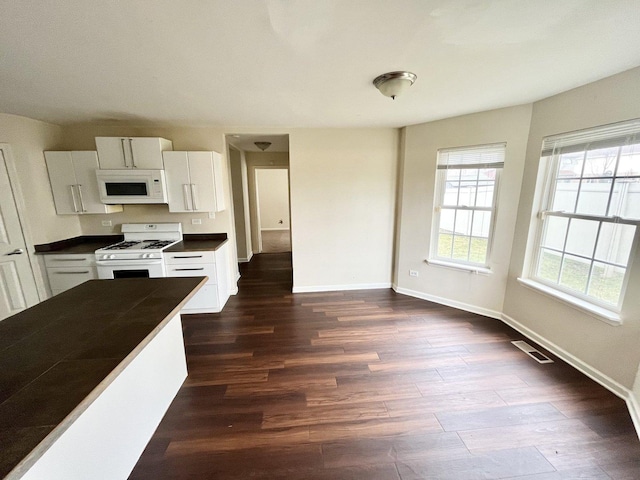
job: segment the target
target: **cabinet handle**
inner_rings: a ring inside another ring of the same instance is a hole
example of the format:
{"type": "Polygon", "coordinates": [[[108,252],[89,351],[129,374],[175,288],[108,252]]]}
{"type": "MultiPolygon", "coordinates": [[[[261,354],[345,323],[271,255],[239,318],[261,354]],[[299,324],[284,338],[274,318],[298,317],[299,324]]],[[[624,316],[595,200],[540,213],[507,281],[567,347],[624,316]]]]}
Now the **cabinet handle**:
{"type": "Polygon", "coordinates": [[[76,187],[77,187],[80,203],[81,208],[81,212],[87,212],[86,208],[85,207],[82,192],[82,186],[81,184],[77,184],[76,187]]]}
{"type": "Polygon", "coordinates": [[[85,258],[64,258],[62,259],[52,259],[52,261],[59,262],[72,262],[83,261],[87,261],[87,259],[85,258]]]}
{"type": "Polygon", "coordinates": [[[61,274],[65,275],[74,274],[87,274],[91,272],[87,271],[69,271],[67,272],[52,272],[55,274],[61,274]]]}
{"type": "Polygon", "coordinates": [[[175,271],[201,271],[205,269],[202,267],[200,268],[180,268],[172,269],[175,271]]]}
{"type": "Polygon", "coordinates": [[[188,190],[189,185],[187,184],[183,184],[183,193],[185,210],[191,210],[191,208],[189,206],[189,194],[188,190]]]}
{"type": "Polygon", "coordinates": [[[199,210],[199,208],[197,205],[197,185],[193,184],[190,185],[191,189],[191,193],[193,209],[195,211],[199,210]]]}
{"type": "Polygon", "coordinates": [[[195,255],[193,256],[172,256],[172,258],[177,259],[184,259],[197,258],[201,258],[204,256],[200,255],[195,255]]]}
{"type": "Polygon", "coordinates": [[[75,193],[74,189],[74,185],[69,185],[71,195],[73,204],[74,210],[76,213],[79,212],[77,205],[75,193]]]}
{"type": "Polygon", "coordinates": [[[128,168],[125,149],[125,140],[123,137],[121,140],[121,145],[123,156],[123,162],[125,167],[128,168]]]}
{"type": "Polygon", "coordinates": [[[131,155],[132,164],[133,168],[137,168],[136,164],[135,163],[135,159],[133,151],[132,144],[133,139],[129,138],[129,144],[131,155]]]}

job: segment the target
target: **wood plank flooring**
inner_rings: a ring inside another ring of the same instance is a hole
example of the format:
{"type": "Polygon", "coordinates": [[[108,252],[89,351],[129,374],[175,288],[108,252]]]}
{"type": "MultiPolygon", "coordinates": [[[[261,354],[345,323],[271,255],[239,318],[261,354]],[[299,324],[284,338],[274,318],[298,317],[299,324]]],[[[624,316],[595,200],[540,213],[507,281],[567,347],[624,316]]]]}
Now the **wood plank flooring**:
{"type": "Polygon", "coordinates": [[[261,254],[241,266],[240,290],[220,314],[182,316],[190,374],[132,473],[130,479],[307,479],[318,480],[509,479],[532,480],[581,479],[640,479],[640,444],[623,401],[545,351],[556,363],[540,365],[508,342],[524,337],[501,322],[384,290],[291,294],[291,254],[261,254]]]}

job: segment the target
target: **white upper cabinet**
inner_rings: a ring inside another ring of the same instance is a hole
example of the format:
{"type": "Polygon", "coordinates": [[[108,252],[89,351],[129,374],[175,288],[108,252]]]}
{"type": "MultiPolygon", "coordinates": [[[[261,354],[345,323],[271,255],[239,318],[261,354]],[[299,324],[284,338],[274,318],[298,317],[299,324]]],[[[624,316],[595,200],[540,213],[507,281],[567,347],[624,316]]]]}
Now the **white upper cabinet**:
{"type": "Polygon", "coordinates": [[[169,212],[216,212],[226,209],[222,176],[222,162],[221,155],[215,152],[164,151],[163,155],[168,197],[169,212]]]}
{"type": "Polygon", "coordinates": [[[48,151],[44,153],[57,214],[102,214],[118,212],[123,210],[121,205],[105,205],[100,201],[96,176],[95,172],[98,167],[98,158],[95,151],[48,151]]]}
{"type": "Polygon", "coordinates": [[[162,151],[171,151],[173,147],[171,141],[163,138],[153,137],[95,137],[99,160],[100,169],[127,169],[131,168],[144,169],[163,169],[162,151]]]}

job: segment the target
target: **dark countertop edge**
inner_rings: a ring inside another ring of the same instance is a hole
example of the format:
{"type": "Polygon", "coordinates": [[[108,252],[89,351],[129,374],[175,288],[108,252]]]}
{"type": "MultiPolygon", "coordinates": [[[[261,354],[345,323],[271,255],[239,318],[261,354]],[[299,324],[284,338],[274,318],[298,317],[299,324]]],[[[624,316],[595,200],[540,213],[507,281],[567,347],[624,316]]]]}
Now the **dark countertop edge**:
{"type": "Polygon", "coordinates": [[[209,240],[222,241],[229,239],[226,233],[205,233],[203,234],[183,234],[183,242],[196,241],[205,241],[209,240]]]}
{"type": "Polygon", "coordinates": [[[55,241],[47,244],[34,245],[34,249],[36,254],[51,253],[65,253],[65,250],[83,244],[97,244],[102,243],[106,246],[123,240],[123,235],[117,234],[110,235],[85,235],[62,240],[55,241]]]}
{"type": "Polygon", "coordinates": [[[215,233],[213,234],[185,234],[182,241],[164,250],[164,252],[171,253],[190,251],[216,251],[229,240],[226,233],[215,233]]]}
{"type": "Polygon", "coordinates": [[[4,480],[17,480],[23,477],[26,473],[93,403],[113,382],[124,370],[173,318],[179,315],[181,309],[207,281],[209,277],[203,277],[195,288],[147,335],[77,406],[22,460],[11,470],[4,480]]]}

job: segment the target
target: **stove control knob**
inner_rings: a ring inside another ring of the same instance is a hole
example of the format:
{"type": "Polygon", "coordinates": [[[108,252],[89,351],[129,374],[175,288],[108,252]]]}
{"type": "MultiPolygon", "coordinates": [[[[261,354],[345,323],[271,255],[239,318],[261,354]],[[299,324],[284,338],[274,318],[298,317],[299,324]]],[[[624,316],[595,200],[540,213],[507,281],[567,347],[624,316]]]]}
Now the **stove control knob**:
{"type": "Polygon", "coordinates": [[[154,258],[154,254],[150,253],[148,255],[147,253],[147,258],[154,258]]]}
{"type": "Polygon", "coordinates": [[[116,255],[115,257],[115,254],[109,254],[107,258],[111,259],[115,259],[116,255]]]}

